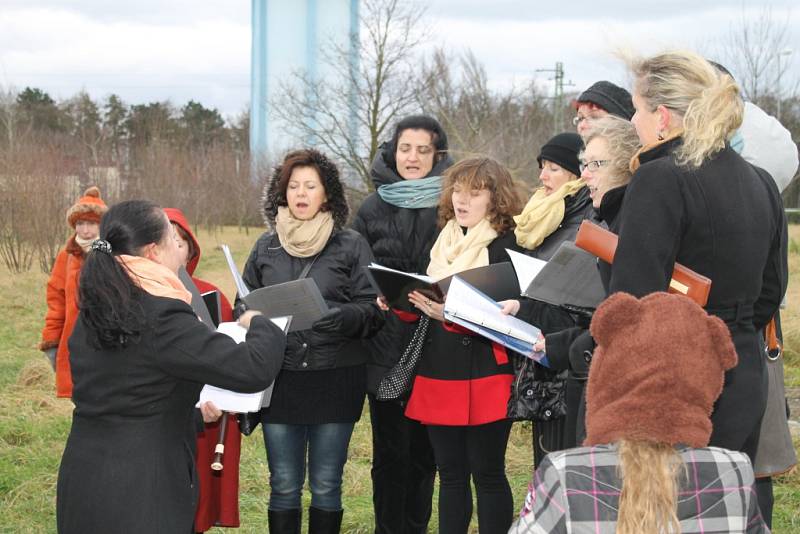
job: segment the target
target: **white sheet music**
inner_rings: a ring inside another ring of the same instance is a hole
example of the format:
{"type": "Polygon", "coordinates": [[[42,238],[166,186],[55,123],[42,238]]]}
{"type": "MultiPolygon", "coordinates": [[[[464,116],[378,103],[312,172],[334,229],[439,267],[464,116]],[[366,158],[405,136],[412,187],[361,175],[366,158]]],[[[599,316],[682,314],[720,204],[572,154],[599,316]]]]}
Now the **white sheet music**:
{"type": "MultiPolygon", "coordinates": [[[[272,384],[264,391],[253,393],[243,393],[227,390],[206,384],[201,391],[196,407],[205,402],[212,401],[220,410],[238,413],[257,412],[264,406],[268,405],[271,396],[272,384]]],[[[239,344],[245,341],[247,330],[235,322],[224,322],[219,325],[216,331],[226,334],[239,344]]],[[[276,325],[285,331],[289,318],[282,317],[271,319],[276,325]]]]}

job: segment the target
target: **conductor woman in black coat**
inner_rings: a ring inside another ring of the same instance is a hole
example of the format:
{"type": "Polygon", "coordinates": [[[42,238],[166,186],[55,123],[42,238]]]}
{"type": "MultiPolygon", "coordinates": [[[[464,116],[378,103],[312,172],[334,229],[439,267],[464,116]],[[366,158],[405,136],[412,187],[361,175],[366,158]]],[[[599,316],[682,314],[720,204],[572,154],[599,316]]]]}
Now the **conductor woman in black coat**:
{"type": "MultiPolygon", "coordinates": [[[[255,392],[266,388],[277,374],[283,361],[285,338],[282,332],[265,318],[250,311],[239,320],[249,328],[245,344],[237,344],[228,336],[212,332],[199,321],[189,304],[191,297],[176,275],[180,260],[173,228],[162,209],[150,202],[137,200],[118,203],[107,212],[100,223],[100,239],[94,242],[81,272],[79,318],[69,342],[74,386],[73,399],[75,406],[72,425],[60,467],[57,488],[57,524],[59,533],[120,532],[191,532],[197,499],[194,451],[196,439],[195,404],[204,383],[242,392],[255,392]]],[[[204,417],[218,411],[204,404],[204,417]]]]}
{"type": "Polygon", "coordinates": [[[668,288],[676,261],[711,279],[712,283],[706,310],[724,320],[731,332],[738,354],[738,365],[726,373],[725,385],[712,415],[711,445],[744,452],[753,460],[766,399],[765,360],[758,333],[775,313],[786,290],[788,275],[786,244],[787,229],[780,195],[772,178],[766,172],[745,162],[725,141],[742,123],[743,106],[737,85],[729,75],[721,74],[702,58],[690,52],[672,52],[630,62],[630,67],[635,79],[633,97],[636,112],[632,120],[644,147],[632,165],[638,165],[627,190],[619,219],[619,241],[611,271],[610,292],[625,291],[639,297],[668,288]]]}

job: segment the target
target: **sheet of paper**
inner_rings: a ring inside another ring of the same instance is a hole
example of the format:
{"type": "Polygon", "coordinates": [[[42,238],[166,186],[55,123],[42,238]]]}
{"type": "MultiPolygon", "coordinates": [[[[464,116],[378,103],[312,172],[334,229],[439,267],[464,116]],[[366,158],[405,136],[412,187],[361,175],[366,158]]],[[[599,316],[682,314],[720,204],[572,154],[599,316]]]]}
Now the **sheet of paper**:
{"type": "Polygon", "coordinates": [[[520,289],[520,293],[524,292],[530,285],[533,280],[541,271],[547,263],[546,261],[523,254],[509,249],[505,249],[511,260],[519,282],[520,289]]]}
{"type": "MultiPolygon", "coordinates": [[[[241,393],[220,388],[206,384],[201,391],[196,407],[205,402],[211,401],[221,410],[239,413],[252,412],[257,412],[263,407],[268,405],[271,397],[272,385],[263,391],[255,393],[241,393]]],[[[218,326],[217,331],[226,334],[238,343],[245,342],[247,330],[235,322],[224,322],[218,326]]],[[[289,320],[287,317],[270,319],[285,332],[289,320]]]]}
{"type": "Polygon", "coordinates": [[[234,280],[237,291],[240,298],[246,296],[250,291],[246,286],[238,270],[229,248],[226,244],[222,244],[220,247],[224,255],[230,271],[234,280]]]}
{"type": "Polygon", "coordinates": [[[392,272],[408,276],[422,281],[428,283],[432,283],[436,281],[436,280],[429,276],[415,273],[410,273],[398,270],[383,266],[379,264],[373,262],[368,267],[371,268],[392,272]]]}

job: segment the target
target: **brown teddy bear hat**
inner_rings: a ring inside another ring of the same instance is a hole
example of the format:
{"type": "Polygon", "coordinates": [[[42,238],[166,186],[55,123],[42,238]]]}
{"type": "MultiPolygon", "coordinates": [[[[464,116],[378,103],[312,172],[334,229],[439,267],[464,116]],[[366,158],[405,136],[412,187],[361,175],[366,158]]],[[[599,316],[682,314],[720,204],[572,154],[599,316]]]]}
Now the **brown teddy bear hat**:
{"type": "Polygon", "coordinates": [[[626,293],[616,293],[599,306],[591,322],[590,331],[597,343],[587,385],[586,446],[611,443],[623,438],[702,447],[707,446],[712,428],[710,417],[714,403],[722,391],[725,371],[737,365],[737,355],[728,328],[721,319],[709,315],[698,305],[685,296],[657,292],[638,299],[626,293]]]}

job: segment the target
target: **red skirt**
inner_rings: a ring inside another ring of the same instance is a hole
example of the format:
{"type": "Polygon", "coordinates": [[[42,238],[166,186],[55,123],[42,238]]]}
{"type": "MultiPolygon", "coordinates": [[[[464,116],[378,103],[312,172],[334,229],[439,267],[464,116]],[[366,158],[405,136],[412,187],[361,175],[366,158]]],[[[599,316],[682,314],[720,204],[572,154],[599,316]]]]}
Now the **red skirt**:
{"type": "Polygon", "coordinates": [[[206,424],[204,432],[198,434],[197,442],[196,469],[198,474],[199,492],[198,508],[195,515],[195,532],[205,532],[214,526],[231,527],[240,527],[238,494],[239,488],[239,469],[241,438],[236,417],[229,414],[224,444],[223,470],[215,471],[210,468],[219,436],[219,422],[206,424]]]}

